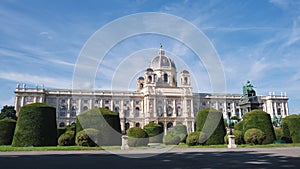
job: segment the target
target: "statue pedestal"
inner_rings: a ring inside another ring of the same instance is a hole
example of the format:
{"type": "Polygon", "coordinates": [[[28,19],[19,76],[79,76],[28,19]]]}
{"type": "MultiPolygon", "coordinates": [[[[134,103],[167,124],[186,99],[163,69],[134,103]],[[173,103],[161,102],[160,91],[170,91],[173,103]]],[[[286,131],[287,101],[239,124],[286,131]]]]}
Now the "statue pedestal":
{"type": "Polygon", "coordinates": [[[237,147],[235,143],[235,136],[233,135],[228,135],[228,148],[236,148],[237,147]]]}
{"type": "Polygon", "coordinates": [[[122,135],[121,139],[122,137],[122,143],[121,150],[128,150],[129,149],[128,142],[128,136],[126,135],[122,135]]]}

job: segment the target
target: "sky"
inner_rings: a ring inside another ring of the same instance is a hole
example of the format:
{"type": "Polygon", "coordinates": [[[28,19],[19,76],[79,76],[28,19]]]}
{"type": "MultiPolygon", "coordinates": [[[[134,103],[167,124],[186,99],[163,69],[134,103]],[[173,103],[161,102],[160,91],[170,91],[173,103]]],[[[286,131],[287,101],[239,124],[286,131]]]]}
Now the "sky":
{"type": "MultiPolygon", "coordinates": [[[[226,93],[242,94],[242,84],[248,80],[252,82],[258,95],[267,95],[271,92],[279,95],[285,92],[289,98],[289,104],[290,114],[300,114],[300,108],[300,11],[300,1],[294,0],[216,0],[182,1],[138,0],[134,1],[118,0],[101,1],[93,0],[55,0],[51,1],[41,0],[1,0],[0,6],[0,107],[14,104],[14,93],[17,83],[25,83],[30,87],[44,84],[46,88],[60,88],[71,89],[74,72],[81,52],[91,37],[99,30],[108,24],[122,17],[138,13],[151,12],[156,12],[173,15],[183,19],[192,24],[204,34],[216,51],[223,68],[226,81],[226,93]]],[[[175,61],[178,73],[184,69],[191,70],[193,88],[195,92],[212,92],[210,77],[205,66],[200,64],[194,64],[199,57],[190,48],[180,41],[172,38],[157,34],[140,34],[123,40],[111,48],[103,60],[98,66],[93,87],[100,90],[110,89],[113,83],[125,80],[126,89],[134,91],[135,79],[143,73],[145,67],[156,55],[161,43],[168,56],[175,61]],[[124,72],[127,68],[130,74],[124,77],[124,72]],[[128,67],[137,71],[129,71],[128,67]]],[[[121,31],[127,27],[134,26],[125,24],[121,31]]]]}

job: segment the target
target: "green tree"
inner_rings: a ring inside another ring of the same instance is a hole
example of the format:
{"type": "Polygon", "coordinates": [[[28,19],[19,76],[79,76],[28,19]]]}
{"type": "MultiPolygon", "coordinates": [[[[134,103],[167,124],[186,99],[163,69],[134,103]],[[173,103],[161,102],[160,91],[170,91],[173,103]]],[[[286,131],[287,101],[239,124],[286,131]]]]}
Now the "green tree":
{"type": "Polygon", "coordinates": [[[0,120],[6,118],[10,118],[16,120],[17,120],[16,113],[15,109],[14,111],[14,106],[11,106],[5,105],[1,110],[0,116],[0,120]]]}

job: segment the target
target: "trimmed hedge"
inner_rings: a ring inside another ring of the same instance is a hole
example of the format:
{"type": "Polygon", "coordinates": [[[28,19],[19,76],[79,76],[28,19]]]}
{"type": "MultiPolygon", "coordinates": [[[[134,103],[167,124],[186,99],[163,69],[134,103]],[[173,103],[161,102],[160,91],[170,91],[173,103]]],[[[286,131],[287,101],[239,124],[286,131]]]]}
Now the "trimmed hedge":
{"type": "Polygon", "coordinates": [[[224,144],[224,138],[226,134],[226,131],[223,117],[222,113],[217,110],[211,108],[207,108],[203,109],[198,112],[196,126],[196,131],[200,131],[206,134],[204,135],[210,138],[205,138],[207,139],[205,143],[205,145],[211,145],[224,144]],[[208,131],[211,129],[215,129],[211,135],[209,136],[208,134],[212,131],[208,131]],[[206,128],[204,130],[204,126],[205,124],[206,128]],[[215,120],[218,119],[218,121],[215,120]]]}
{"type": "Polygon", "coordinates": [[[140,146],[144,146],[148,145],[149,141],[148,134],[142,129],[138,127],[133,127],[126,130],[126,131],[128,138],[128,145],[133,147],[140,146]]]}
{"type": "Polygon", "coordinates": [[[145,125],[143,129],[144,129],[144,131],[148,134],[149,138],[149,142],[152,143],[162,143],[163,136],[164,134],[163,135],[163,130],[162,126],[153,122],[148,123],[150,124],[145,125]]]}
{"type": "Polygon", "coordinates": [[[199,142],[200,132],[198,131],[194,132],[193,132],[188,135],[186,140],[186,144],[189,146],[192,146],[199,145],[199,142]]]}
{"type": "Polygon", "coordinates": [[[13,138],[14,133],[16,125],[16,120],[8,118],[0,120],[0,145],[11,145],[13,138]]]}
{"type": "MultiPolygon", "coordinates": [[[[235,137],[235,144],[236,144],[240,145],[245,143],[244,139],[243,132],[239,130],[233,130],[232,132],[235,137]]],[[[224,141],[227,145],[228,143],[228,137],[229,133],[228,132],[224,138],[224,141]]]]}
{"type": "Polygon", "coordinates": [[[186,143],[184,142],[186,142],[187,134],[188,136],[187,131],[187,127],[185,125],[181,124],[178,124],[174,126],[172,131],[174,134],[175,135],[180,137],[180,142],[186,143]]]}
{"type": "Polygon", "coordinates": [[[58,139],[58,145],[63,146],[70,146],[75,145],[75,132],[73,131],[67,131],[67,132],[61,135],[58,139]]]}
{"type": "Polygon", "coordinates": [[[265,133],[261,130],[256,128],[251,128],[246,131],[244,135],[244,139],[247,144],[252,144],[256,145],[258,144],[262,144],[266,137],[265,133]]]}
{"type": "Polygon", "coordinates": [[[262,143],[263,144],[271,144],[274,142],[275,138],[275,134],[271,119],[270,115],[267,113],[261,110],[253,110],[248,113],[246,113],[243,117],[243,131],[244,135],[247,130],[254,128],[260,129],[261,131],[265,133],[266,137],[262,143]]]}
{"type": "Polygon", "coordinates": [[[241,121],[239,122],[234,125],[234,129],[236,130],[243,131],[243,129],[244,121],[241,121]]]}
{"type": "Polygon", "coordinates": [[[163,143],[167,145],[176,145],[180,143],[181,139],[179,135],[177,135],[172,131],[168,131],[167,133],[163,138],[163,143]]]}
{"type": "Polygon", "coordinates": [[[57,145],[57,137],[56,114],[56,109],[53,107],[46,104],[40,103],[29,104],[21,107],[19,114],[13,139],[12,146],[55,146],[57,145]]]}
{"type": "Polygon", "coordinates": [[[292,143],[290,142],[296,143],[300,143],[300,116],[298,115],[291,115],[282,119],[283,136],[282,140],[283,140],[288,143],[292,143]]]}
{"type": "Polygon", "coordinates": [[[81,146],[83,146],[94,147],[98,145],[97,143],[100,142],[101,138],[101,135],[99,130],[92,128],[88,128],[81,131],[76,134],[76,145],[81,146]]]}
{"type": "Polygon", "coordinates": [[[78,115],[76,119],[76,131],[77,133],[83,130],[83,129],[92,128],[96,129],[100,131],[100,133],[103,137],[98,144],[100,146],[117,145],[121,145],[121,130],[119,114],[109,110],[105,108],[94,108],[78,115]]]}

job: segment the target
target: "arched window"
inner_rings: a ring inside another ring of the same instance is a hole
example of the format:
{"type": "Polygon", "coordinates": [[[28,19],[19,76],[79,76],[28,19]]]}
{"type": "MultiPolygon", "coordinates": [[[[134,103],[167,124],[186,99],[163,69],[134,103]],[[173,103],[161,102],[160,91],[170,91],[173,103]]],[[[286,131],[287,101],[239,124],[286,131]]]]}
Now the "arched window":
{"type": "Polygon", "coordinates": [[[60,117],[65,117],[66,115],[67,110],[65,106],[61,106],[59,112],[60,117]]]}
{"type": "Polygon", "coordinates": [[[116,113],[119,113],[119,107],[115,107],[114,110],[116,113]]]}
{"type": "Polygon", "coordinates": [[[85,105],[83,108],[83,111],[87,111],[88,109],[87,105],[86,107],[85,105]]]}
{"type": "Polygon", "coordinates": [[[184,77],[184,84],[188,84],[188,78],[186,77],[184,77]]]}
{"type": "Polygon", "coordinates": [[[140,127],[140,123],[136,123],[135,125],[136,127],[140,127]]]}
{"type": "Polygon", "coordinates": [[[72,106],[70,115],[71,117],[75,117],[76,115],[76,107],[74,106],[72,106]]]}
{"type": "Polygon", "coordinates": [[[157,110],[157,115],[160,117],[164,116],[163,115],[163,110],[161,106],[159,106],[157,110]]]}
{"type": "Polygon", "coordinates": [[[130,128],[130,124],[128,122],[126,123],[125,124],[125,131],[130,128]]]}
{"type": "Polygon", "coordinates": [[[150,83],[152,82],[152,76],[148,76],[148,81],[147,79],[148,83],[150,83]]]}
{"type": "Polygon", "coordinates": [[[168,74],[166,72],[164,75],[164,82],[167,83],[168,81],[168,74]]]}
{"type": "Polygon", "coordinates": [[[136,107],[135,112],[135,117],[138,117],[139,115],[139,111],[140,111],[139,107],[136,107]]]}
{"type": "Polygon", "coordinates": [[[154,74],[154,82],[157,82],[157,76],[158,75],[154,74]]]}
{"type": "Polygon", "coordinates": [[[65,125],[65,123],[64,122],[60,122],[59,125],[59,127],[64,127],[65,125]]]}
{"type": "Polygon", "coordinates": [[[176,114],[177,112],[177,116],[181,116],[182,112],[181,114],[181,107],[178,106],[177,109],[176,114]]]}
{"type": "Polygon", "coordinates": [[[168,107],[167,116],[172,116],[173,110],[174,109],[170,106],[168,107]]]}
{"type": "Polygon", "coordinates": [[[167,129],[170,130],[171,129],[172,131],[173,127],[173,123],[172,122],[168,122],[167,125],[167,129]]]}

